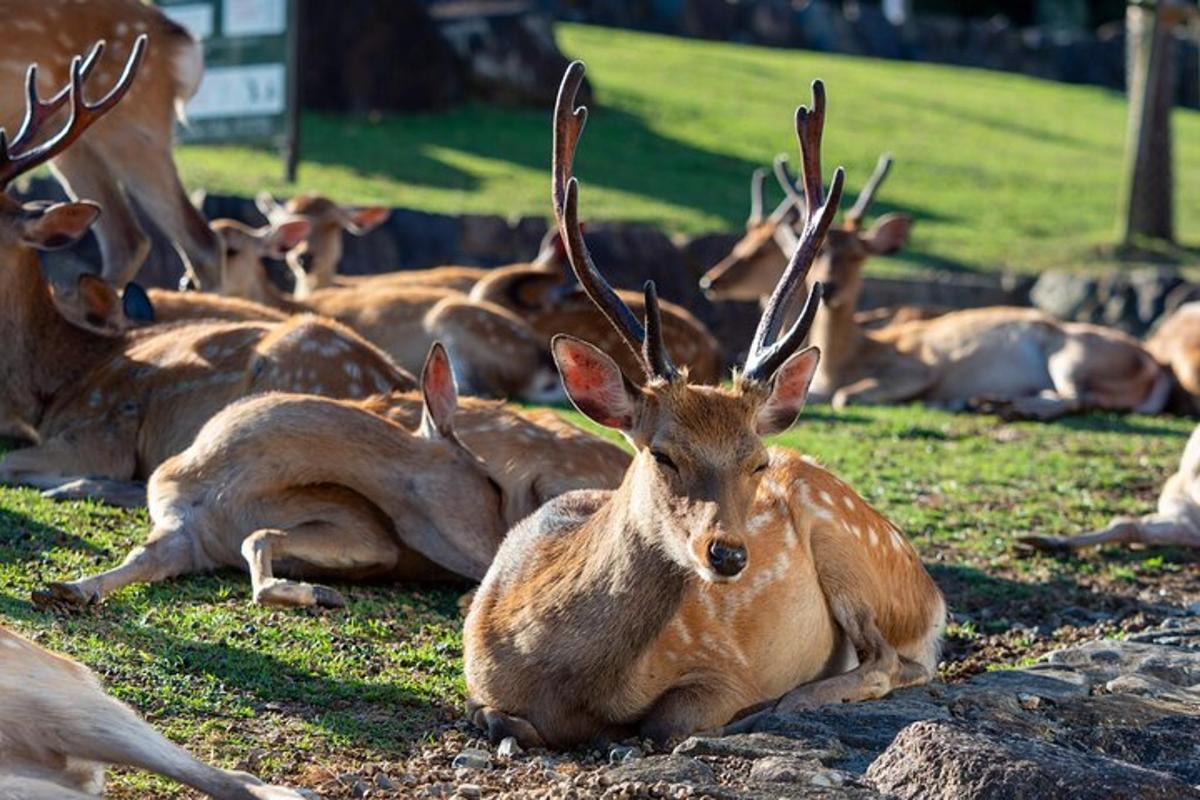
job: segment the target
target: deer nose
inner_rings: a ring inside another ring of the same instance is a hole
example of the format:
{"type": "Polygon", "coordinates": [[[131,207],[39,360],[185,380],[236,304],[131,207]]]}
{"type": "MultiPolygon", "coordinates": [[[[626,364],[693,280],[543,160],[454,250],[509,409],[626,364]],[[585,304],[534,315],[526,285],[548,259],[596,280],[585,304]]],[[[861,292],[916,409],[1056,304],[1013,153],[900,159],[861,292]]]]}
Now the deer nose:
{"type": "Polygon", "coordinates": [[[724,577],[732,577],[740,573],[746,565],[747,559],[746,547],[739,545],[731,545],[716,541],[712,541],[708,548],[708,558],[711,566],[716,573],[724,577]]]}

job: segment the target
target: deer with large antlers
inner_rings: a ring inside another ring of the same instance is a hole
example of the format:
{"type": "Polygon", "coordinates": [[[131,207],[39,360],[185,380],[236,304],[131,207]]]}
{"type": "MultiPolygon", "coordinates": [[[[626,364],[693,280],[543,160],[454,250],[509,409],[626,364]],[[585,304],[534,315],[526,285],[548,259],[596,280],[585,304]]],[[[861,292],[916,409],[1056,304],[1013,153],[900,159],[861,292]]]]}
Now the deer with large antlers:
{"type": "Polygon", "coordinates": [[[460,409],[446,350],[435,343],[422,373],[422,393],[381,396],[357,402],[287,394],[269,394],[231,405],[207,423],[187,450],[165,462],[149,480],[150,514],[155,527],[145,545],[134,550],[120,566],[91,577],[53,585],[34,596],[40,602],[96,603],[123,586],[225,567],[249,570],[256,602],[270,605],[337,606],[345,604],[337,590],[295,578],[433,580],[457,576],[477,580],[483,576],[505,531],[548,500],[572,489],[616,486],[629,458],[621,449],[558,420],[485,401],[465,399],[460,409]]]}
{"type": "MultiPolygon", "coordinates": [[[[778,156],[774,163],[775,176],[786,196],[770,215],[763,216],[765,170],[756,170],[751,181],[751,209],[744,235],[728,256],[702,276],[699,287],[713,300],[758,300],[766,297],[777,283],[795,246],[797,234],[793,225],[804,223],[796,218],[796,210],[804,207],[804,202],[787,173],[785,156],[778,156]]],[[[842,265],[858,265],[858,270],[872,256],[890,254],[900,249],[907,240],[912,222],[907,215],[891,213],[882,216],[868,228],[863,225],[866,215],[893,162],[889,153],[880,157],[875,170],[850,210],[844,214],[841,224],[830,228],[820,258],[839,266],[837,271],[843,271],[842,265]]],[[[859,322],[871,323],[882,317],[888,321],[909,320],[934,316],[942,310],[907,306],[896,309],[884,309],[859,315],[859,322]]],[[[826,300],[836,297],[841,287],[831,284],[826,286],[826,300]]]]}
{"type": "MultiPolygon", "coordinates": [[[[102,279],[84,278],[73,301],[81,305],[76,314],[64,314],[40,269],[37,251],[66,246],[83,235],[100,214],[99,206],[89,202],[21,204],[0,192],[0,335],[7,344],[0,353],[0,422],[7,430],[22,429],[36,446],[8,453],[0,462],[0,481],[65,491],[67,485],[122,503],[137,502],[142,490],[128,481],[145,478],[162,460],[186,447],[206,420],[234,399],[263,391],[288,390],[352,397],[416,386],[413,378],[397,368],[384,354],[342,325],[309,317],[278,323],[205,322],[130,330],[104,322],[116,318],[117,295],[102,279]]],[[[116,85],[99,102],[85,102],[82,63],[76,59],[68,92],[70,117],[61,129],[22,151],[4,147],[0,176],[4,187],[18,175],[60,154],[105,112],[116,106],[133,81],[140,53],[135,50],[116,85]]]]}
{"type": "Polygon", "coordinates": [[[95,675],[80,663],[51,652],[0,626],[0,745],[0,796],[9,800],[88,800],[103,796],[106,764],[120,764],[140,768],[171,778],[219,800],[301,800],[302,795],[285,787],[266,785],[252,775],[215,768],[199,761],[159,734],[129,707],[105,694],[95,675]]]}
{"type": "Polygon", "coordinates": [[[690,385],[665,352],[653,283],[646,284],[644,326],[614,292],[593,265],[578,226],[578,188],[569,161],[585,120],[585,110],[574,105],[584,66],[576,61],[566,71],[555,112],[554,207],[578,281],[639,357],[645,383],[635,388],[608,355],[577,338],[556,337],[553,352],[570,398],[586,417],[623,433],[637,453],[616,490],[569,493],[545,506],[508,534],[471,605],[464,636],[465,670],[473,717],[493,739],[513,735],[523,744],[562,747],[636,731],[659,739],[723,725],[742,710],[763,704],[778,710],[881,696],[896,687],[928,681],[933,673],[945,611],[941,596],[903,535],[840,480],[807,459],[764,447],[762,437],[790,427],[801,408],[820,355],[815,348],[799,349],[817,310],[821,289],[814,285],[797,321],[784,331],[781,320],[790,296],[801,286],[836,210],[844,178],[839,168],[824,199],[819,159],[823,86],[814,82],[814,109],[799,108],[796,119],[809,213],[797,247],[757,326],[747,363],[728,388],[690,385]]]}
{"type": "MultiPolygon", "coordinates": [[[[94,74],[100,83],[114,83],[126,56],[131,70],[144,56],[146,71],[124,102],[69,149],[61,149],[48,162],[73,198],[93,199],[105,209],[96,226],[106,280],[121,287],[135,276],[149,253],[150,243],[132,208],[135,202],[176,246],[187,268],[203,287],[216,283],[221,251],[205,220],[190,203],[178,175],[172,153],[176,112],[198,90],[204,66],[201,46],[189,33],[153,6],[136,0],[88,0],[86,8],[69,0],[0,0],[0,15],[6,25],[4,64],[22,69],[30,64],[23,97],[15,83],[0,81],[0,127],[17,133],[7,142],[9,151],[19,151],[36,141],[36,131],[49,121],[63,117],[71,94],[69,88],[41,96],[38,88],[67,86],[78,73],[81,81],[94,74]],[[85,59],[71,59],[95,43],[85,59]]],[[[109,109],[100,107],[89,113],[105,114],[109,109]]]]}

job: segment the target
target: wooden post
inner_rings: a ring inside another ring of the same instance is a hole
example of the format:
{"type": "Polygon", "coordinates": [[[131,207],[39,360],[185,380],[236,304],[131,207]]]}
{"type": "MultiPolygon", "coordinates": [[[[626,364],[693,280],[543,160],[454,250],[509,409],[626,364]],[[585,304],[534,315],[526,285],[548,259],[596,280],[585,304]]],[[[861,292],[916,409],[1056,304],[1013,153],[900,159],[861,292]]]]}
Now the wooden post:
{"type": "Polygon", "coordinates": [[[286,123],[284,153],[285,167],[284,176],[287,183],[295,183],[300,155],[300,77],[299,60],[301,56],[300,46],[301,4],[298,0],[288,0],[288,13],[287,48],[288,52],[287,71],[288,113],[286,123]]]}
{"type": "Polygon", "coordinates": [[[1133,0],[1126,10],[1128,124],[1124,176],[1119,221],[1120,244],[1135,248],[1139,239],[1173,240],[1173,189],[1170,115],[1175,93],[1176,48],[1172,30],[1177,12],[1175,0],[1133,0]]]}

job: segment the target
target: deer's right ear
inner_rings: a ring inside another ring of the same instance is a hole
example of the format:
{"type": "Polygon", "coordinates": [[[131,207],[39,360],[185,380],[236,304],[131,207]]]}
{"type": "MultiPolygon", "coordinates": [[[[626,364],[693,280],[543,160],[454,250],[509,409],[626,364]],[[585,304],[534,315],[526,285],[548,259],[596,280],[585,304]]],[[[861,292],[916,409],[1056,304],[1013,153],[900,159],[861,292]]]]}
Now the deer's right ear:
{"type": "Polygon", "coordinates": [[[434,342],[427,356],[421,375],[421,384],[423,399],[421,430],[426,437],[431,437],[435,434],[450,439],[453,435],[453,419],[457,406],[457,390],[449,357],[443,345],[439,342],[434,342]]]}
{"type": "Polygon", "coordinates": [[[779,368],[771,379],[770,394],[757,413],[756,428],[758,433],[765,436],[782,432],[794,423],[805,403],[819,361],[820,351],[815,347],[809,347],[788,358],[779,368]]]}
{"type": "Polygon", "coordinates": [[[308,220],[300,218],[292,218],[273,222],[265,238],[266,251],[267,257],[282,260],[290,250],[296,247],[308,237],[311,231],[311,224],[308,220]]]}
{"type": "Polygon", "coordinates": [[[362,236],[369,232],[387,220],[391,212],[389,208],[381,206],[366,206],[346,209],[346,227],[353,235],[362,236]]]}
{"type": "Polygon", "coordinates": [[[615,361],[593,345],[570,336],[559,334],[552,339],[552,352],[567,395],[580,412],[598,424],[623,431],[633,429],[637,400],[615,361]]]}
{"type": "Polygon", "coordinates": [[[875,255],[886,255],[898,251],[907,241],[913,221],[908,215],[890,213],[882,216],[861,236],[861,240],[870,252],[875,255]]]}
{"type": "Polygon", "coordinates": [[[101,208],[95,203],[83,201],[81,202],[58,203],[45,207],[26,207],[22,216],[22,240],[32,247],[43,250],[53,250],[68,246],[79,240],[87,231],[100,215],[101,208]]]}

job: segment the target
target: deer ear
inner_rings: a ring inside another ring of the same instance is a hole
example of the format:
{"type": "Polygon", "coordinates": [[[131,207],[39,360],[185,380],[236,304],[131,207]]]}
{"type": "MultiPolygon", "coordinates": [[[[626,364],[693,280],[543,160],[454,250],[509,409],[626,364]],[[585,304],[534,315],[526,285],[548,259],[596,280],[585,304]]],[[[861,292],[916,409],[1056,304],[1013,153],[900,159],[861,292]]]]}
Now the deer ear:
{"type": "Polygon", "coordinates": [[[758,411],[756,419],[756,431],[763,436],[782,432],[793,424],[803,407],[819,361],[820,351],[813,346],[790,356],[772,377],[769,396],[758,411]]]}
{"type": "Polygon", "coordinates": [[[887,255],[897,251],[906,244],[912,224],[912,219],[906,215],[890,213],[882,216],[874,223],[868,231],[861,235],[860,239],[869,251],[875,255],[887,255]]]}
{"type": "Polygon", "coordinates": [[[261,191],[255,197],[255,206],[268,221],[272,221],[282,214],[286,214],[286,209],[269,192],[261,191]]]}
{"type": "Polygon", "coordinates": [[[55,203],[47,207],[24,207],[22,215],[22,238],[25,243],[35,248],[43,250],[53,250],[68,246],[79,240],[99,217],[101,207],[91,202],[55,203]]]}
{"type": "Polygon", "coordinates": [[[144,288],[136,282],[129,282],[122,293],[122,306],[124,315],[131,321],[143,324],[153,323],[156,319],[154,306],[144,288]]]}
{"type": "Polygon", "coordinates": [[[289,251],[297,246],[307,238],[311,231],[311,224],[307,219],[293,218],[273,223],[270,227],[265,239],[266,255],[271,258],[278,259],[283,259],[289,251]]]}
{"type": "Polygon", "coordinates": [[[552,352],[567,395],[580,412],[598,424],[623,431],[632,430],[638,401],[615,361],[593,345],[570,336],[559,334],[551,341],[552,352]]]}
{"type": "Polygon", "coordinates": [[[98,334],[110,336],[121,331],[125,326],[119,316],[120,300],[111,285],[98,276],[88,273],[82,273],[74,286],[62,287],[52,285],[51,295],[53,303],[62,317],[75,326],[98,334]]]}
{"type": "Polygon", "coordinates": [[[422,371],[421,380],[423,403],[421,433],[429,439],[436,435],[445,438],[453,437],[453,419],[457,406],[458,396],[450,360],[446,350],[440,342],[434,342],[428,354],[422,371]]]}
{"type": "Polygon", "coordinates": [[[381,206],[352,207],[346,210],[346,228],[355,235],[362,236],[369,232],[387,220],[391,213],[390,209],[381,206]]]}

